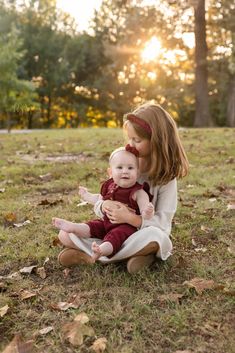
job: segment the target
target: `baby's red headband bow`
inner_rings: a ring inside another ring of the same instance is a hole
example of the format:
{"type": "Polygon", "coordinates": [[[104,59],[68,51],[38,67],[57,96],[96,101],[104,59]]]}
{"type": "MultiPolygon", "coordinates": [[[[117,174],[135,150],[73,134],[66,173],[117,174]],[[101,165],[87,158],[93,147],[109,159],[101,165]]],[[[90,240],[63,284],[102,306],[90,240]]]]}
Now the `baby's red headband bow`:
{"type": "Polygon", "coordinates": [[[137,149],[133,146],[132,146],[129,144],[128,144],[125,146],[125,150],[133,154],[137,157],[139,157],[139,153],[137,149]]]}

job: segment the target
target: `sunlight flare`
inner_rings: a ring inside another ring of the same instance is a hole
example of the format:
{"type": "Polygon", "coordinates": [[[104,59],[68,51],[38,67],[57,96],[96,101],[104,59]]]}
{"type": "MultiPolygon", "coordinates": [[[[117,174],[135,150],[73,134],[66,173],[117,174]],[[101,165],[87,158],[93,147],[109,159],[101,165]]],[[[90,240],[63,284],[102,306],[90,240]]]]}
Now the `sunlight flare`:
{"type": "Polygon", "coordinates": [[[141,54],[141,57],[144,62],[147,62],[154,61],[160,53],[161,49],[161,43],[155,36],[151,38],[149,42],[147,42],[141,54]]]}

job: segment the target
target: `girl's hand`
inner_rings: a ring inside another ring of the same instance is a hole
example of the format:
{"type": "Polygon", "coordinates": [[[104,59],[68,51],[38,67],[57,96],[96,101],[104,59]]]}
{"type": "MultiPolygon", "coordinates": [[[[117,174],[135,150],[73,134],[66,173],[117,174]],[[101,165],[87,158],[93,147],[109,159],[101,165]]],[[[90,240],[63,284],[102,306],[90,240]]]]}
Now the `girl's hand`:
{"type": "Polygon", "coordinates": [[[130,221],[130,217],[133,217],[133,209],[132,211],[125,205],[121,203],[119,203],[118,207],[112,209],[108,207],[106,207],[106,215],[109,219],[111,223],[117,224],[124,223],[129,223],[130,221]]]}
{"type": "Polygon", "coordinates": [[[103,201],[101,209],[104,214],[108,213],[107,212],[107,211],[112,210],[119,208],[122,204],[121,202],[109,200],[104,200],[106,201],[103,201]]]}

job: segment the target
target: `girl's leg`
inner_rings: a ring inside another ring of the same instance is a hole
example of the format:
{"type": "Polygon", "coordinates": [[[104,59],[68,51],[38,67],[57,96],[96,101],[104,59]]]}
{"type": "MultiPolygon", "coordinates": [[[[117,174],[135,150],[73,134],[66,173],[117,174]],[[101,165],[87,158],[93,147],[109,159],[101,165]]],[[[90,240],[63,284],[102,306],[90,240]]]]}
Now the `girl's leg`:
{"type": "Polygon", "coordinates": [[[61,230],[58,235],[58,237],[60,241],[66,248],[59,253],[58,258],[59,263],[63,266],[66,267],[83,264],[90,264],[94,262],[92,258],[88,255],[79,249],[71,240],[67,233],[61,230]]]}
{"type": "Polygon", "coordinates": [[[142,249],[134,255],[132,256],[138,256],[142,255],[140,256],[148,255],[154,253],[155,253],[159,250],[159,246],[157,242],[151,242],[142,249]]]}
{"type": "Polygon", "coordinates": [[[52,224],[57,228],[67,233],[74,233],[74,234],[79,236],[80,237],[91,237],[90,228],[87,224],[83,223],[76,223],[70,222],[66,220],[58,218],[52,218],[52,224]]]}
{"type": "Polygon", "coordinates": [[[155,254],[156,254],[159,248],[159,246],[157,242],[150,242],[149,244],[138,252],[132,257],[128,260],[127,265],[127,269],[130,274],[134,274],[146,267],[150,266],[155,260],[156,258],[155,254]]]}

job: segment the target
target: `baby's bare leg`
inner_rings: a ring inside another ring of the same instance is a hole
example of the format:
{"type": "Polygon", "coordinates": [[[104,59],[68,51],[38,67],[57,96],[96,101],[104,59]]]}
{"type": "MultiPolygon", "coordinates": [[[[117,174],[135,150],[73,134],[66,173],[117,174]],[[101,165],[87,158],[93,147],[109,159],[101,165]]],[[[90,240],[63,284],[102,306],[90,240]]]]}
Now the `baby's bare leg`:
{"type": "Polygon", "coordinates": [[[92,257],[94,262],[100,258],[102,256],[106,256],[111,255],[113,251],[113,247],[111,243],[109,242],[104,242],[100,245],[99,245],[95,242],[93,242],[92,245],[92,249],[93,253],[92,257]]]}
{"type": "Polygon", "coordinates": [[[87,238],[91,236],[90,232],[90,228],[87,224],[83,223],[76,223],[70,222],[66,220],[58,218],[52,218],[52,224],[57,228],[67,233],[73,233],[79,236],[80,237],[87,238]]]}

